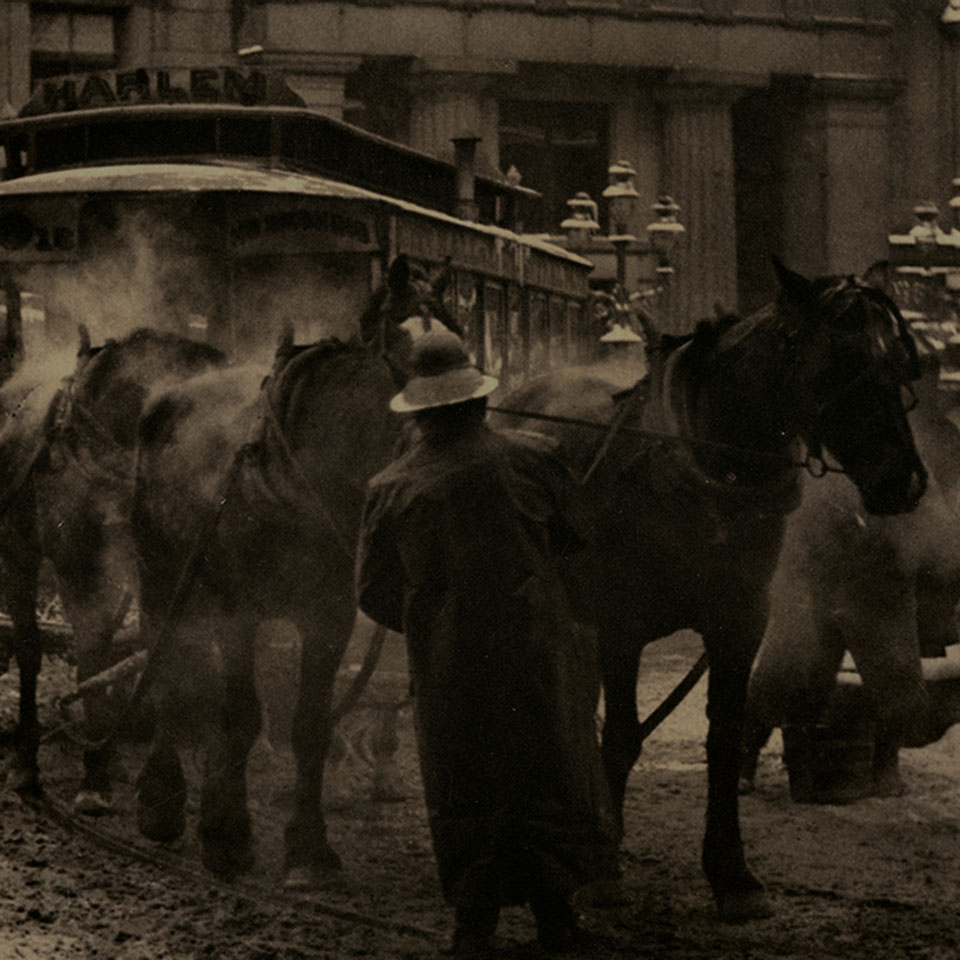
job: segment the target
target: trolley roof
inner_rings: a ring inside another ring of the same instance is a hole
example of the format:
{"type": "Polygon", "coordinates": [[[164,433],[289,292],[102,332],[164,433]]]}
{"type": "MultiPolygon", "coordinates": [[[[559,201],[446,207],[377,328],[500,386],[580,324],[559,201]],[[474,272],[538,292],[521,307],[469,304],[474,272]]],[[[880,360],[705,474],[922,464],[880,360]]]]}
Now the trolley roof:
{"type": "Polygon", "coordinates": [[[0,183],[0,201],[7,197],[20,199],[56,195],[126,194],[130,195],[223,193],[230,194],[266,194],[321,198],[332,198],[378,205],[455,226],[460,230],[470,231],[531,248],[589,270],[595,265],[591,261],[533,235],[520,235],[499,226],[462,220],[436,210],[350,184],[306,174],[235,163],[208,162],[204,163],[151,163],[121,164],[61,170],[24,176],[0,183]]]}

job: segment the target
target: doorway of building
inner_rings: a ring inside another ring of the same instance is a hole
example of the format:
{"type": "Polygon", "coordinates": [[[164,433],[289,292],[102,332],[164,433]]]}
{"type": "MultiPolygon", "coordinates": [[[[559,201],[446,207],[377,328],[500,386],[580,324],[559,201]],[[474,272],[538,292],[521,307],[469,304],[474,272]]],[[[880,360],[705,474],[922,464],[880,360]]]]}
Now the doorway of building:
{"type": "Polygon", "coordinates": [[[733,132],[737,257],[737,284],[740,313],[748,314],[771,301],[775,293],[775,280],[770,254],[782,254],[784,165],[783,157],[788,106],[778,88],[774,87],[748,91],[733,107],[733,132]]]}
{"type": "Polygon", "coordinates": [[[529,231],[558,233],[560,222],[568,215],[566,202],[579,191],[586,191],[596,201],[607,184],[607,168],[609,161],[609,112],[606,104],[593,102],[556,103],[544,101],[522,101],[508,100],[499,102],[500,168],[506,173],[513,166],[522,176],[521,184],[538,191],[543,195],[542,214],[537,221],[529,221],[524,225],[529,231]]]}

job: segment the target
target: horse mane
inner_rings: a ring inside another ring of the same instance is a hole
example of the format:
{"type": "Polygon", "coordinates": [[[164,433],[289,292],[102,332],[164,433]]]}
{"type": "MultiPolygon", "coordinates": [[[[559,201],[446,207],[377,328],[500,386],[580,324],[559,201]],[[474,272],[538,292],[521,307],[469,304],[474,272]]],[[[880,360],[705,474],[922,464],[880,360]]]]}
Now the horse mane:
{"type": "Polygon", "coordinates": [[[348,358],[356,362],[369,355],[369,348],[355,339],[344,341],[336,337],[330,337],[305,345],[278,350],[273,369],[264,379],[261,390],[265,398],[272,406],[278,417],[282,420],[294,401],[300,386],[308,375],[321,369],[335,359],[348,358]]]}
{"type": "Polygon", "coordinates": [[[371,292],[366,305],[359,319],[359,328],[361,340],[365,343],[370,343],[378,335],[380,319],[383,305],[387,297],[388,291],[386,284],[381,284],[377,289],[371,292]]]}
{"type": "Polygon", "coordinates": [[[213,345],[191,339],[179,334],[148,327],[139,327],[119,339],[109,338],[101,347],[87,348],[88,361],[78,367],[77,379],[82,381],[84,390],[88,397],[96,398],[120,368],[126,355],[145,350],[152,346],[176,356],[179,362],[178,366],[191,370],[223,365],[227,359],[225,353],[213,345]]]}
{"type": "Polygon", "coordinates": [[[724,335],[734,327],[745,320],[739,314],[723,311],[715,318],[705,318],[698,321],[692,333],[686,334],[674,334],[664,333],[659,335],[658,351],[662,357],[666,357],[687,344],[687,356],[692,360],[699,360],[713,352],[718,346],[724,335]]]}

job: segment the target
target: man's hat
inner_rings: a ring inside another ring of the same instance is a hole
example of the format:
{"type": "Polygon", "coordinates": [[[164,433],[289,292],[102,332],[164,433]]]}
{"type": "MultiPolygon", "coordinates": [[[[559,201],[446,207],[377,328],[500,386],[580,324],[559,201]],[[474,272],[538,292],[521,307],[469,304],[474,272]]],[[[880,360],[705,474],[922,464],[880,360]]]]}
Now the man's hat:
{"type": "Polygon", "coordinates": [[[631,343],[642,342],[642,338],[633,330],[628,326],[617,323],[613,323],[609,328],[600,338],[601,342],[612,343],[631,343]]]}
{"type": "Polygon", "coordinates": [[[462,340],[448,329],[431,331],[418,339],[413,346],[412,366],[414,374],[402,391],[391,399],[390,408],[396,412],[405,413],[436,407],[450,405],[485,396],[493,392],[499,385],[497,378],[485,375],[471,363],[462,340]]]}

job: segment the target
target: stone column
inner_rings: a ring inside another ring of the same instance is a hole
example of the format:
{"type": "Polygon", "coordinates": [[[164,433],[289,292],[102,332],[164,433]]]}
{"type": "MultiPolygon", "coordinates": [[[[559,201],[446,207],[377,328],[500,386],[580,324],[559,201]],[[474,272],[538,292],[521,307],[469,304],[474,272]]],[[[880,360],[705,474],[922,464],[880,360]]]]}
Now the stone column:
{"type": "Polygon", "coordinates": [[[453,146],[451,139],[467,133],[481,138],[477,151],[477,174],[490,175],[499,170],[499,109],[493,86],[498,76],[515,72],[517,66],[511,61],[449,60],[443,58],[417,61],[413,64],[409,80],[412,97],[409,143],[412,147],[453,162],[453,146]]]}
{"type": "Polygon", "coordinates": [[[352,105],[346,100],[345,89],[348,76],[359,68],[363,58],[359,56],[329,54],[281,53],[264,51],[243,59],[246,64],[281,73],[289,86],[304,99],[307,107],[334,119],[343,120],[345,110],[352,105]]]}
{"type": "Polygon", "coordinates": [[[886,240],[894,215],[903,212],[891,210],[890,104],[899,87],[895,81],[881,77],[821,75],[795,82],[803,106],[783,145],[784,192],[783,257],[796,269],[809,275],[861,272],[886,254],[886,240]]]}
{"type": "Polygon", "coordinates": [[[699,319],[713,316],[715,302],[733,311],[737,306],[737,272],[733,144],[731,106],[749,84],[764,83],[763,78],[678,70],[656,92],[663,109],[663,135],[660,177],[661,191],[671,194],[680,206],[679,218],[686,228],[685,237],[670,258],[676,269],[670,299],[670,324],[673,332],[688,333],[699,319]]]}
{"type": "Polygon", "coordinates": [[[29,3],[24,0],[7,0],[0,4],[0,117],[4,118],[24,105],[30,94],[30,22],[29,3]]]}
{"type": "Polygon", "coordinates": [[[890,153],[890,104],[900,87],[895,81],[881,77],[872,78],[837,76],[815,76],[808,87],[807,115],[810,138],[821,148],[819,195],[821,206],[822,259],[814,273],[859,273],[887,255],[887,236],[896,211],[891,210],[890,153]]]}

